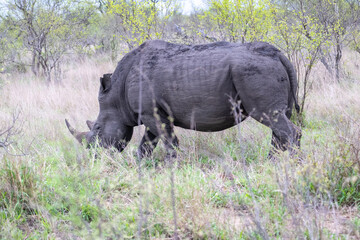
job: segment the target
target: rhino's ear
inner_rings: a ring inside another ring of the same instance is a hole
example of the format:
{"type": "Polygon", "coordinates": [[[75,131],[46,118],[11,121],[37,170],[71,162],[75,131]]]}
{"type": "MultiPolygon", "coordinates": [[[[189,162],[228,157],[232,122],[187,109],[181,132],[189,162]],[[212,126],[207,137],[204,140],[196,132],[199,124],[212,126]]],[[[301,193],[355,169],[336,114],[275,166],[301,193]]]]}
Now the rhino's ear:
{"type": "Polygon", "coordinates": [[[103,77],[100,77],[101,91],[104,93],[110,90],[111,86],[111,75],[113,74],[104,74],[103,77]]]}
{"type": "Polygon", "coordinates": [[[89,129],[91,130],[93,127],[95,123],[95,122],[88,120],[87,119],[86,123],[89,129]]]}

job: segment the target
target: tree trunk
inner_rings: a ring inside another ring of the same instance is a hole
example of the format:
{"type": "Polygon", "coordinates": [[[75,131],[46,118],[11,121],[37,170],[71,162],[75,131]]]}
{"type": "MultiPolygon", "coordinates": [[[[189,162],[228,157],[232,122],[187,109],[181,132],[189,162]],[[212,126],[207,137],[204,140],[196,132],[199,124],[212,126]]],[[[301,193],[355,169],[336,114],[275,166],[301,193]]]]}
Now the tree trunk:
{"type": "Polygon", "coordinates": [[[47,83],[50,84],[51,82],[51,70],[50,69],[46,69],[45,71],[45,75],[47,83]]]}
{"type": "Polygon", "coordinates": [[[332,68],[328,63],[325,57],[323,55],[320,59],[321,62],[329,73],[331,74],[332,77],[333,75],[333,70],[332,68]]]}
{"type": "Polygon", "coordinates": [[[342,48],[340,43],[338,41],[336,45],[335,63],[335,67],[336,81],[339,82],[340,82],[340,63],[342,56],[342,48]]]}
{"type": "Polygon", "coordinates": [[[41,61],[40,63],[44,74],[46,79],[47,83],[51,83],[51,72],[52,70],[48,63],[46,59],[42,58],[41,57],[41,61]]]}
{"type": "Polygon", "coordinates": [[[61,73],[60,61],[57,61],[54,66],[54,79],[57,84],[60,84],[61,83],[62,71],[61,73]]]}
{"type": "Polygon", "coordinates": [[[355,51],[360,54],[360,47],[356,47],[355,51]]]}
{"type": "Polygon", "coordinates": [[[38,76],[39,72],[39,69],[37,59],[38,59],[37,55],[36,50],[33,50],[32,56],[32,60],[31,69],[34,75],[37,76],[38,76]]]}

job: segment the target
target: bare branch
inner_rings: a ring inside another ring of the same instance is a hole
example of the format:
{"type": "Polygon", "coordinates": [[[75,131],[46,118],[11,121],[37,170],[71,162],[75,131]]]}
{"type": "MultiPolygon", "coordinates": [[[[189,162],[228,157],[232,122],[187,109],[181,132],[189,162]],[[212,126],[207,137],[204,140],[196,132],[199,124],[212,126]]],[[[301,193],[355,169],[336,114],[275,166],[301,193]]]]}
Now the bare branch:
{"type": "MultiPolygon", "coordinates": [[[[13,112],[11,122],[5,126],[0,126],[0,149],[3,149],[6,153],[11,155],[22,156],[27,155],[26,151],[23,151],[23,150],[16,147],[16,142],[14,138],[21,135],[23,131],[23,124],[20,119],[21,114],[21,110],[18,109],[13,112]],[[15,147],[21,153],[19,154],[14,154],[9,152],[10,148],[14,149],[15,147]]],[[[30,147],[32,142],[31,142],[28,147],[30,147]]]]}

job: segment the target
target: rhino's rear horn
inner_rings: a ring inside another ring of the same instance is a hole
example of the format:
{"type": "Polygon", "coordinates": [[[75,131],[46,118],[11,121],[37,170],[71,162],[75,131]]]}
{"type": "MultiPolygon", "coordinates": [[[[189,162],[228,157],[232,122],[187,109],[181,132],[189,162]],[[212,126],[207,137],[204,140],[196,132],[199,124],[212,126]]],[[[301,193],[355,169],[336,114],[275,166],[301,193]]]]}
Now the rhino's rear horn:
{"type": "Polygon", "coordinates": [[[90,131],[92,129],[95,123],[95,122],[88,120],[87,119],[86,123],[90,131]]]}

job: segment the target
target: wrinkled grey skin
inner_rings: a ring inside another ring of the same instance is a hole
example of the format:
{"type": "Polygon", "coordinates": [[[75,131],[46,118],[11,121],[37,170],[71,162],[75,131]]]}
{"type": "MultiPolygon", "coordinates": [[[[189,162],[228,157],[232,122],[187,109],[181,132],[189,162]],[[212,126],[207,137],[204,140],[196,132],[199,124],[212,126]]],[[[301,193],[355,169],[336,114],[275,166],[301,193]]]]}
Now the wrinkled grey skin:
{"type": "Polygon", "coordinates": [[[260,42],[244,44],[221,42],[203,45],[196,45],[192,46],[171,44],[160,40],[146,42],[126,55],[119,63],[113,74],[105,74],[100,80],[101,84],[98,98],[100,106],[99,115],[90,132],[86,133],[86,139],[91,143],[98,136],[101,145],[105,147],[112,146],[122,151],[132,136],[134,126],[144,124],[146,129],[138,150],[139,157],[149,156],[161,137],[167,148],[168,154],[175,155],[174,147],[178,147],[178,140],[173,131],[174,126],[208,132],[219,131],[232,127],[249,116],[271,128],[273,133],[272,144],[276,149],[287,150],[299,145],[301,133],[299,128],[289,120],[294,103],[298,110],[295,95],[297,84],[296,75],[292,65],[286,57],[278,50],[269,44],[260,42]],[[234,103],[242,103],[234,110],[234,103]]]}

